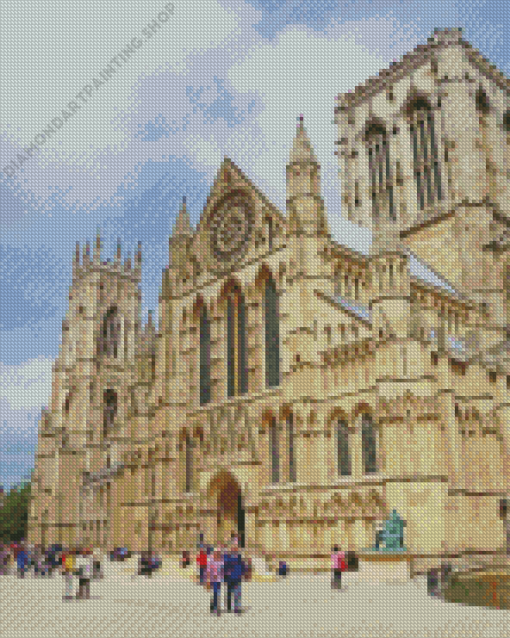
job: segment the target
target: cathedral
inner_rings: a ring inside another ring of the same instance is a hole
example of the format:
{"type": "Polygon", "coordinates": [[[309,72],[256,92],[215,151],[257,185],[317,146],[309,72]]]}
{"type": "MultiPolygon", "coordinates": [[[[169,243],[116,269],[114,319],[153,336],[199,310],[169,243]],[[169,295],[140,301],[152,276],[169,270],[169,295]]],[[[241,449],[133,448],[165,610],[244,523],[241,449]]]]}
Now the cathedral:
{"type": "Polygon", "coordinates": [[[405,522],[405,558],[416,561],[468,555],[491,556],[506,550],[505,509],[510,489],[510,201],[510,81],[453,29],[434,32],[428,41],[333,103],[342,189],[342,215],[373,234],[367,254],[349,248],[331,234],[320,185],[320,167],[301,117],[286,168],[286,211],[280,211],[228,157],[221,164],[196,228],[192,228],[184,199],[169,241],[169,264],[163,270],[157,321],[141,322],[141,246],[132,260],[123,260],[119,244],[114,260],[103,260],[99,235],[92,251],[77,247],[60,351],[53,367],[51,405],[41,413],[29,519],[29,542],[155,550],[169,556],[196,548],[198,537],[214,545],[237,535],[246,552],[302,570],[328,567],[332,544],[364,556],[374,544],[376,524],[395,510],[405,522]]]}

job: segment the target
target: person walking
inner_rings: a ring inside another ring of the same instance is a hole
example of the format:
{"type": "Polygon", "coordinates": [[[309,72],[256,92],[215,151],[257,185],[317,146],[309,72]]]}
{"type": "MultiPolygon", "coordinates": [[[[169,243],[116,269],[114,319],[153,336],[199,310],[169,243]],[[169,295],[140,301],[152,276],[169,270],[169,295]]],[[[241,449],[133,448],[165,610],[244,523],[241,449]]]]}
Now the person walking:
{"type": "Polygon", "coordinates": [[[375,534],[375,550],[379,551],[381,543],[382,543],[383,539],[384,525],[384,521],[380,520],[379,519],[376,523],[375,534]]]}
{"type": "Polygon", "coordinates": [[[149,571],[149,575],[152,576],[152,573],[156,571],[159,567],[159,560],[157,555],[155,551],[153,551],[149,553],[149,563],[148,567],[149,571]]]}
{"type": "Polygon", "coordinates": [[[138,560],[138,575],[143,575],[144,573],[145,558],[145,554],[142,550],[139,555],[138,560]]]}
{"type": "Polygon", "coordinates": [[[196,561],[199,568],[199,581],[202,586],[205,582],[205,577],[207,566],[208,556],[205,547],[201,546],[196,558],[196,561]]]}
{"type": "Polygon", "coordinates": [[[227,612],[231,612],[231,608],[232,596],[234,599],[234,613],[241,613],[241,585],[243,576],[246,574],[246,566],[243,560],[236,542],[235,541],[230,551],[224,554],[224,580],[227,588],[226,601],[227,612]]]}
{"type": "Polygon", "coordinates": [[[26,550],[24,545],[21,545],[17,553],[17,559],[16,557],[18,571],[18,575],[20,578],[24,578],[27,565],[28,561],[28,554],[26,550]]]}
{"type": "Polygon", "coordinates": [[[33,568],[34,568],[33,575],[34,578],[39,576],[40,574],[40,568],[41,550],[40,545],[36,544],[34,547],[32,558],[33,568]]]}
{"type": "Polygon", "coordinates": [[[452,567],[450,563],[443,563],[440,568],[441,588],[441,595],[444,595],[449,585],[450,575],[452,571],[452,567]]]}
{"type": "Polygon", "coordinates": [[[346,568],[345,558],[345,554],[338,545],[332,548],[331,560],[332,578],[331,585],[332,589],[341,589],[341,581],[342,573],[346,568]]]}
{"type": "Polygon", "coordinates": [[[439,568],[430,568],[427,573],[427,591],[429,595],[434,596],[439,596],[439,568]]]}
{"type": "Polygon", "coordinates": [[[212,558],[209,560],[206,573],[207,581],[213,589],[213,595],[210,606],[211,613],[215,613],[219,616],[221,613],[219,605],[220,599],[221,585],[224,579],[224,561],[220,550],[215,550],[212,555],[212,558]]]}
{"type": "Polygon", "coordinates": [[[6,546],[2,543],[0,546],[0,575],[8,575],[8,569],[9,553],[8,546],[6,546]]]}
{"type": "Polygon", "coordinates": [[[52,578],[54,567],[54,551],[52,545],[45,551],[45,571],[48,577],[52,578]]]}
{"type": "Polygon", "coordinates": [[[65,586],[64,599],[68,600],[69,599],[73,598],[74,582],[75,558],[75,551],[70,548],[63,554],[62,572],[64,576],[65,586]]]}
{"type": "Polygon", "coordinates": [[[98,579],[102,577],[101,572],[101,551],[98,547],[94,547],[92,551],[93,565],[93,572],[92,579],[98,579]]]}
{"type": "Polygon", "coordinates": [[[93,566],[92,553],[89,549],[83,549],[79,554],[76,560],[76,564],[78,569],[79,583],[79,587],[76,596],[77,599],[90,598],[90,582],[92,575],[93,566]]]}

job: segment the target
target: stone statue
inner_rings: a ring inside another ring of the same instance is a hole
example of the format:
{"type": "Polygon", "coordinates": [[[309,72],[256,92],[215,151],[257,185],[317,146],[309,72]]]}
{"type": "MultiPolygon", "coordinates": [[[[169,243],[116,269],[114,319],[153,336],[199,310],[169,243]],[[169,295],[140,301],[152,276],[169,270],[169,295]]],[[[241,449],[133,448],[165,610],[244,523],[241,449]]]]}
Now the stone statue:
{"type": "Polygon", "coordinates": [[[377,530],[376,546],[372,550],[386,552],[401,552],[406,551],[403,541],[405,522],[399,515],[394,508],[389,518],[385,521],[382,529],[377,530]]]}

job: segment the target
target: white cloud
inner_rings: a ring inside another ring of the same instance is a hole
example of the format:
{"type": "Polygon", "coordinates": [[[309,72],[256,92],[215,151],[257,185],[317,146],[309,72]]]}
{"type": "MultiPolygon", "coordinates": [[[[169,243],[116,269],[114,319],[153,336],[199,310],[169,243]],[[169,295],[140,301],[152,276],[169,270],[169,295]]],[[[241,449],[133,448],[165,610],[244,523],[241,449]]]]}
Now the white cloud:
{"type": "MultiPolygon", "coordinates": [[[[143,165],[149,158],[158,161],[165,155],[193,155],[180,138],[153,145],[133,142],[134,133],[129,124],[139,112],[146,81],[171,76],[182,91],[175,95],[171,89],[158,101],[152,101],[151,115],[168,112],[171,120],[194,111],[185,93],[186,85],[201,85],[201,72],[196,72],[194,80],[188,76],[191,68],[211,70],[209,85],[216,70],[221,78],[224,74],[221,69],[225,56],[235,59],[258,34],[250,27],[259,13],[242,5],[234,10],[229,2],[201,0],[199,6],[191,2],[176,2],[171,18],[122,65],[32,158],[23,165],[22,179],[39,200],[48,198],[48,185],[58,182],[68,203],[89,203],[111,200],[119,185],[138,163],[143,165]]],[[[22,12],[16,0],[6,0],[2,5],[3,38],[0,42],[0,56],[5,62],[0,68],[0,83],[8,88],[2,108],[2,169],[45,128],[80,91],[107,66],[114,56],[122,52],[134,37],[144,38],[142,31],[164,7],[165,1],[153,0],[130,4],[128,12],[124,1],[112,0],[106,5],[102,0],[85,0],[79,4],[66,5],[52,0],[25,0],[22,12]]],[[[208,127],[200,119],[192,134],[200,138],[208,127]]],[[[196,147],[198,164],[207,157],[202,148],[196,147]]],[[[209,88],[209,99],[213,97],[213,89],[209,88]]]]}
{"type": "Polygon", "coordinates": [[[40,356],[26,361],[20,365],[7,365],[0,362],[0,399],[4,400],[10,409],[17,410],[39,410],[44,406],[49,404],[51,392],[52,365],[55,359],[40,356]]]}
{"type": "MultiPolygon", "coordinates": [[[[283,210],[285,205],[285,167],[295,131],[296,118],[301,112],[322,169],[322,188],[330,220],[340,215],[341,201],[337,159],[333,154],[337,133],[332,122],[335,96],[356,86],[416,43],[414,33],[403,33],[398,22],[389,16],[334,24],[321,33],[302,26],[288,26],[273,40],[266,40],[253,28],[261,14],[243,2],[201,0],[198,12],[195,3],[175,3],[174,14],[58,133],[44,148],[48,162],[35,157],[25,164],[24,183],[42,202],[48,198],[48,185],[57,183],[65,202],[92,209],[105,202],[116,203],[115,194],[120,184],[136,184],[137,169],[150,161],[163,162],[170,157],[181,157],[212,180],[224,155],[228,155],[283,210]],[[208,110],[221,95],[218,80],[231,98],[236,112],[245,115],[233,124],[217,114],[213,118],[208,110]],[[169,134],[149,143],[140,137],[148,122],[165,121],[169,134]]],[[[126,8],[123,2],[111,0],[106,13],[103,2],[88,0],[70,10],[51,0],[30,0],[23,24],[19,24],[19,7],[13,0],[7,0],[4,12],[9,35],[3,44],[8,55],[17,55],[17,77],[3,77],[3,84],[10,87],[3,112],[8,124],[4,131],[9,147],[1,166],[10,161],[16,139],[25,144],[93,77],[161,10],[162,3],[156,0],[126,8]],[[62,42],[58,55],[53,53],[55,40],[62,42]],[[66,37],[60,35],[65,25],[66,37]]],[[[334,220],[333,225],[349,228],[349,222],[334,220]]]]}

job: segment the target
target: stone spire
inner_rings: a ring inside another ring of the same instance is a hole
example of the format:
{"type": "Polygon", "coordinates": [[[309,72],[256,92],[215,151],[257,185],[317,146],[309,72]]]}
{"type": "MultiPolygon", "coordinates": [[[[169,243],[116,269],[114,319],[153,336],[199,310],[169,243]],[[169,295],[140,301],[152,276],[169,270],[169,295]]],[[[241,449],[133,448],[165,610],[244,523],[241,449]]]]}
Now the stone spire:
{"type": "Polygon", "coordinates": [[[184,195],[183,200],[181,205],[180,210],[175,223],[173,234],[174,237],[178,235],[185,236],[191,236],[193,233],[191,226],[189,215],[187,211],[186,202],[186,198],[184,195]]]}
{"type": "Polygon", "coordinates": [[[298,163],[302,164],[311,163],[317,164],[317,159],[315,155],[306,131],[303,124],[303,115],[300,115],[298,128],[294,139],[289,162],[291,164],[298,163]]]}
{"type": "Polygon", "coordinates": [[[102,244],[100,232],[100,229],[98,228],[96,236],[95,248],[93,258],[94,263],[96,264],[100,264],[101,262],[101,252],[102,244]]]}
{"type": "Polygon", "coordinates": [[[308,137],[303,125],[303,116],[301,115],[286,169],[287,193],[287,210],[290,229],[321,234],[327,234],[328,230],[323,201],[321,196],[320,177],[320,168],[308,137]]]}

